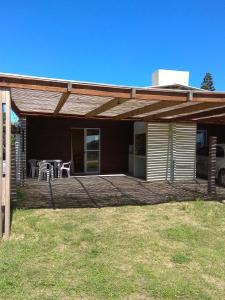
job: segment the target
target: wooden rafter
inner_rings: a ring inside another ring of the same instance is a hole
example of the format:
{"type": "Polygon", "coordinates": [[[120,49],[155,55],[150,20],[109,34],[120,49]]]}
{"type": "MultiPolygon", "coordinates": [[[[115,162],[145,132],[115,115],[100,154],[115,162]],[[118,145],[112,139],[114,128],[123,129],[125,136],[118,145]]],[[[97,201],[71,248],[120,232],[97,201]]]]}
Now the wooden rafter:
{"type": "Polygon", "coordinates": [[[71,93],[72,88],[72,84],[70,83],[68,83],[67,92],[62,94],[62,95],[54,111],[54,115],[57,115],[60,111],[66,102],[69,97],[71,93]]]}
{"type": "Polygon", "coordinates": [[[115,107],[126,102],[126,101],[131,100],[136,97],[136,91],[135,89],[131,89],[130,96],[131,97],[126,99],[122,98],[115,98],[110,100],[99,107],[89,112],[84,116],[88,117],[93,117],[98,115],[115,107]]]}
{"type": "Polygon", "coordinates": [[[194,118],[193,120],[200,121],[198,120],[202,121],[200,120],[212,119],[212,120],[216,118],[220,118],[225,116],[225,112],[222,113],[213,115],[201,117],[194,118]]]}
{"type": "Polygon", "coordinates": [[[89,112],[84,116],[89,117],[93,117],[102,113],[115,107],[116,106],[117,106],[129,100],[130,99],[115,98],[113,99],[112,99],[100,106],[93,110],[89,112]]]}
{"type": "Polygon", "coordinates": [[[209,117],[200,118],[196,119],[193,119],[193,121],[200,123],[210,123],[208,122],[212,123],[216,123],[215,124],[219,123],[223,123],[221,122],[225,123],[225,114],[221,114],[221,115],[209,117]]]}
{"type": "Polygon", "coordinates": [[[207,110],[199,112],[197,111],[192,113],[185,116],[178,116],[173,118],[173,120],[178,121],[187,121],[203,117],[205,117],[213,115],[215,116],[218,115],[225,113],[225,105],[223,105],[220,107],[207,109],[207,110]]]}
{"type": "MultiPolygon", "coordinates": [[[[212,108],[218,108],[222,106],[224,106],[224,104],[218,103],[197,103],[193,104],[193,102],[190,102],[191,105],[189,106],[175,109],[164,112],[154,114],[154,116],[152,116],[152,118],[157,119],[168,117],[176,116],[176,117],[180,114],[185,114],[189,113],[191,114],[197,111],[212,108]]],[[[148,118],[145,119],[148,120],[148,118]]],[[[150,116],[149,118],[151,118],[150,116]]]]}
{"type": "Polygon", "coordinates": [[[119,115],[115,116],[115,119],[124,119],[135,116],[160,110],[160,109],[169,108],[169,107],[177,105],[181,103],[180,101],[164,102],[159,101],[159,102],[144,106],[145,107],[138,108],[125,113],[123,113],[119,115]]]}
{"type": "Polygon", "coordinates": [[[225,122],[225,114],[221,115],[223,114],[216,116],[215,116],[211,118],[211,117],[204,118],[200,119],[196,119],[195,121],[193,118],[194,121],[199,123],[214,124],[223,124],[224,126],[225,122]]]}

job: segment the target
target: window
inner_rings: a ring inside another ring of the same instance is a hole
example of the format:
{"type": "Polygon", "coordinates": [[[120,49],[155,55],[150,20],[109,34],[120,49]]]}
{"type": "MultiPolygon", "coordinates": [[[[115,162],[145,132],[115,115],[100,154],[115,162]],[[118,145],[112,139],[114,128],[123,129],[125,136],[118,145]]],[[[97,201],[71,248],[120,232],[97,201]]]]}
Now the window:
{"type": "Polygon", "coordinates": [[[199,148],[203,147],[207,145],[207,131],[205,130],[197,130],[197,148],[199,148]]]}

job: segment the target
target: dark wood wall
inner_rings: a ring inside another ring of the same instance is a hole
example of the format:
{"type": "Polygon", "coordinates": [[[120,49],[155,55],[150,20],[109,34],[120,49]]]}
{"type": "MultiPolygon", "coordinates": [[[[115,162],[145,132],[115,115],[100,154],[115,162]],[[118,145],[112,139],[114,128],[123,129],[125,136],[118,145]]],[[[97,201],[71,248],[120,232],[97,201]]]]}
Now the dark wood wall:
{"type": "Polygon", "coordinates": [[[204,130],[208,131],[207,132],[207,138],[208,140],[210,136],[217,136],[217,143],[225,143],[225,125],[211,124],[198,124],[197,129],[204,130]]]}
{"type": "Polygon", "coordinates": [[[101,174],[112,173],[124,173],[128,172],[128,156],[129,144],[133,144],[133,122],[127,121],[95,120],[86,120],[71,118],[36,117],[27,117],[27,160],[32,158],[39,159],[61,159],[68,162],[71,158],[71,128],[101,128],[101,174]]]}

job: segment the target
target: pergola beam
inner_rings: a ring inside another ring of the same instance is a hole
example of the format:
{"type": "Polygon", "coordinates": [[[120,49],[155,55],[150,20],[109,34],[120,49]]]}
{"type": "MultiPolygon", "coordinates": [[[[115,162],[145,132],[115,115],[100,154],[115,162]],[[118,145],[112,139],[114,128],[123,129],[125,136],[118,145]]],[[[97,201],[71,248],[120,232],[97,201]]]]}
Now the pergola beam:
{"type": "Polygon", "coordinates": [[[55,109],[54,114],[55,115],[57,115],[60,111],[68,99],[71,93],[72,89],[72,85],[69,81],[67,88],[67,92],[62,94],[62,95],[55,109]]]}
{"type": "Polygon", "coordinates": [[[221,107],[218,107],[205,109],[205,111],[197,111],[184,116],[180,115],[181,116],[173,116],[175,117],[170,119],[172,120],[179,121],[185,121],[194,120],[203,117],[212,116],[212,115],[216,117],[216,115],[219,115],[225,113],[225,105],[221,105],[221,107]]]}
{"type": "Polygon", "coordinates": [[[224,104],[218,103],[198,103],[190,102],[190,106],[188,106],[167,111],[159,113],[154,114],[154,116],[152,116],[152,118],[157,119],[171,117],[176,116],[176,117],[182,114],[186,114],[190,113],[191,114],[195,112],[197,109],[197,111],[212,108],[218,108],[222,106],[224,106],[224,104]]]}
{"type": "Polygon", "coordinates": [[[88,117],[93,117],[98,115],[104,112],[114,108],[115,107],[126,102],[126,101],[134,99],[136,96],[136,89],[131,89],[130,96],[131,97],[126,99],[122,98],[116,98],[112,99],[100,106],[93,110],[89,112],[84,116],[88,117]]]}
{"type": "Polygon", "coordinates": [[[98,115],[115,107],[131,99],[115,98],[114,98],[112,99],[100,106],[89,112],[84,116],[87,117],[93,117],[98,115]]]}
{"type": "MultiPolygon", "coordinates": [[[[71,82],[72,87],[71,94],[84,95],[97,96],[119,98],[130,99],[131,88],[116,87],[86,84],[73,83],[71,82]]],[[[136,89],[136,93],[135,100],[172,101],[186,101],[189,96],[189,91],[172,90],[151,88],[147,89],[142,89],[138,88],[140,89],[136,89]]],[[[8,81],[2,81],[0,76],[0,87],[7,88],[23,89],[44,91],[53,92],[67,93],[66,82],[52,82],[40,81],[40,85],[39,83],[34,81],[34,83],[19,82],[13,82],[8,79],[8,81]]],[[[192,97],[192,101],[201,102],[221,102],[225,103],[225,93],[217,92],[207,92],[203,91],[193,90],[191,95],[192,97]]]]}
{"type": "MultiPolygon", "coordinates": [[[[86,117],[85,115],[75,114],[71,114],[61,113],[57,115],[57,117],[62,118],[73,118],[82,119],[105,120],[115,120],[115,117],[113,116],[100,116],[86,117]]],[[[52,117],[53,115],[53,113],[45,112],[38,112],[24,111],[21,113],[21,117],[24,116],[40,116],[52,117]]],[[[136,120],[140,121],[142,119],[140,118],[128,118],[125,120],[136,120]]]]}
{"type": "Polygon", "coordinates": [[[224,113],[218,114],[207,116],[194,118],[193,120],[197,121],[200,120],[213,119],[223,117],[225,116],[225,111],[224,113]]]}
{"type": "MultiPolygon", "coordinates": [[[[72,85],[71,94],[97,96],[118,98],[129,99],[131,98],[131,93],[135,90],[132,88],[117,88],[108,86],[104,86],[84,85],[71,83],[72,85]]],[[[139,89],[135,91],[136,96],[135,97],[136,100],[152,100],[171,101],[169,100],[185,101],[187,96],[187,92],[175,91],[169,90],[166,91],[162,90],[158,91],[154,89],[149,90],[145,89],[139,89]]],[[[36,90],[41,91],[54,92],[67,93],[67,87],[50,85],[38,84],[21,83],[9,82],[0,82],[0,87],[5,87],[10,88],[21,89],[36,90]]],[[[225,96],[224,99],[225,102],[225,96]]]]}
{"type": "Polygon", "coordinates": [[[0,87],[5,88],[25,89],[34,90],[45,91],[52,92],[56,92],[63,93],[67,92],[67,88],[66,87],[62,87],[47,85],[30,84],[24,83],[6,82],[0,82],[0,87]]]}
{"type": "Polygon", "coordinates": [[[164,102],[160,101],[159,102],[144,106],[145,107],[138,108],[125,113],[120,114],[116,116],[115,115],[115,119],[124,119],[136,116],[147,113],[149,113],[160,110],[160,109],[169,108],[169,107],[177,105],[183,103],[179,101],[164,102]]]}

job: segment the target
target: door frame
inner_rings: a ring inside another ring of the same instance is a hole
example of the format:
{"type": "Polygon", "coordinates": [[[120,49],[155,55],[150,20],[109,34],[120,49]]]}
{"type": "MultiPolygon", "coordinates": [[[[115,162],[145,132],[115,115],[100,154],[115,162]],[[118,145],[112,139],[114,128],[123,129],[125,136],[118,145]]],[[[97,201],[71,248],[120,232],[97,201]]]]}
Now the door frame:
{"type": "Polygon", "coordinates": [[[88,127],[72,127],[70,128],[71,146],[71,160],[73,168],[73,173],[76,174],[82,174],[80,173],[75,173],[74,171],[73,152],[72,134],[72,130],[78,129],[83,130],[84,148],[84,169],[82,173],[83,174],[100,174],[101,172],[101,130],[100,128],[88,127]],[[87,130],[98,130],[99,134],[99,149],[97,150],[87,150],[86,138],[87,134],[87,130]],[[87,171],[87,151],[98,151],[99,153],[99,167],[97,172],[93,172],[87,171]]]}

